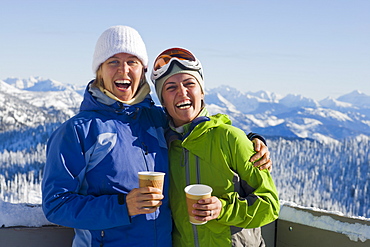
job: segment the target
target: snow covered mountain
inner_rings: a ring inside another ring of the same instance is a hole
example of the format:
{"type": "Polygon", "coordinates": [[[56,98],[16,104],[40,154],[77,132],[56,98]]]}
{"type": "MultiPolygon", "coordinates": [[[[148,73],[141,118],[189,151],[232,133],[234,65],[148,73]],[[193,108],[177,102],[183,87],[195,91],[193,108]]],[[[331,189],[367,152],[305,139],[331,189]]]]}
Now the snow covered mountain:
{"type": "Polygon", "coordinates": [[[28,127],[34,127],[48,123],[61,122],[75,114],[83,97],[77,92],[78,88],[50,80],[45,80],[39,77],[31,77],[30,79],[24,80],[13,78],[9,78],[3,81],[0,80],[0,133],[3,132],[21,129],[28,127]]]}
{"type": "Polygon", "coordinates": [[[14,77],[5,79],[4,82],[15,87],[19,89],[22,89],[28,91],[39,91],[43,92],[52,91],[62,91],[70,89],[74,90],[78,90],[79,88],[75,86],[75,85],[62,83],[51,79],[45,79],[41,77],[32,77],[31,75],[31,77],[27,79],[23,79],[15,78],[14,77]]]}
{"type": "Polygon", "coordinates": [[[224,86],[206,91],[206,102],[211,113],[223,112],[229,115],[233,121],[233,124],[245,130],[260,133],[266,136],[278,136],[292,138],[308,138],[320,141],[326,143],[333,141],[340,141],[349,137],[363,136],[370,136],[370,97],[358,91],[353,92],[342,96],[337,99],[333,99],[327,98],[319,102],[300,95],[289,95],[281,97],[269,92],[262,91],[255,93],[244,93],[230,87],[224,86]]]}
{"type": "MultiPolygon", "coordinates": [[[[277,136],[291,138],[308,138],[327,143],[333,141],[340,141],[348,137],[370,136],[370,97],[358,91],[354,91],[335,99],[327,98],[319,102],[300,95],[294,95],[290,94],[284,97],[266,91],[252,92],[242,92],[227,86],[206,90],[206,99],[207,107],[212,114],[221,112],[229,115],[234,125],[245,130],[260,133],[266,136],[277,136]]],[[[0,81],[0,132],[21,128],[23,126],[36,126],[44,123],[62,121],[75,114],[82,99],[81,95],[83,91],[75,86],[39,77],[31,77],[27,79],[10,78],[0,81]]]]}

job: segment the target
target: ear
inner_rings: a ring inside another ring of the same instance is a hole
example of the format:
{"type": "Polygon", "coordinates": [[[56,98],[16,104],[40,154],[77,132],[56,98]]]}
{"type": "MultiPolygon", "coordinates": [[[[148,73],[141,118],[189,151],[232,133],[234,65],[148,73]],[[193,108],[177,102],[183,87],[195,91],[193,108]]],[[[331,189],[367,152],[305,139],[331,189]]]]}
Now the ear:
{"type": "Polygon", "coordinates": [[[142,81],[145,77],[146,70],[143,66],[141,77],[141,79],[142,81]]]}
{"type": "Polygon", "coordinates": [[[205,99],[204,101],[205,96],[202,92],[201,97],[201,104],[202,108],[205,107],[205,99]]]}

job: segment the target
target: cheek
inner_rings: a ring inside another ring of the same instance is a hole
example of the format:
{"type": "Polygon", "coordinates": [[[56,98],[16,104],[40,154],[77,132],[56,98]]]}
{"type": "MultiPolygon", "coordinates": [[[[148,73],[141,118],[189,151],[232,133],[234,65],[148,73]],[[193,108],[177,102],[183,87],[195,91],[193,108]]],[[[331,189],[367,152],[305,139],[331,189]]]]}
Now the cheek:
{"type": "Polygon", "coordinates": [[[103,67],[101,73],[102,71],[101,75],[102,79],[106,82],[107,82],[112,79],[113,75],[113,72],[103,67]]]}
{"type": "Polygon", "coordinates": [[[194,99],[195,98],[197,103],[200,104],[201,104],[202,100],[204,100],[204,93],[203,95],[200,91],[198,92],[194,95],[194,99]]]}
{"type": "Polygon", "coordinates": [[[162,104],[164,107],[169,106],[170,98],[170,94],[167,92],[162,92],[162,104]]]}
{"type": "Polygon", "coordinates": [[[131,71],[131,75],[133,76],[138,80],[140,80],[142,77],[143,74],[144,76],[143,69],[140,67],[136,68],[133,68],[131,71]]]}
{"type": "Polygon", "coordinates": [[[162,93],[162,106],[167,108],[169,104],[168,103],[168,97],[164,97],[162,93]]]}

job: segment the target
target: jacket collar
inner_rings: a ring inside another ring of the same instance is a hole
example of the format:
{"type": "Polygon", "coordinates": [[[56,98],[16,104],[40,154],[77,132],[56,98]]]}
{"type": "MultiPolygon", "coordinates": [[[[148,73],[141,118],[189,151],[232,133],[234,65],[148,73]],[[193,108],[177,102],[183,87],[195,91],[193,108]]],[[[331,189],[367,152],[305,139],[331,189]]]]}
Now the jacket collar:
{"type": "Polygon", "coordinates": [[[180,139],[184,140],[191,132],[196,126],[203,122],[208,121],[210,120],[208,110],[204,107],[196,118],[191,122],[178,127],[175,127],[172,120],[170,120],[169,126],[173,132],[174,132],[182,136],[182,138],[180,139]]]}
{"type": "Polygon", "coordinates": [[[151,98],[149,94],[140,102],[136,104],[132,105],[125,104],[119,101],[113,99],[109,97],[105,94],[98,88],[91,86],[93,81],[92,79],[87,86],[84,94],[84,98],[82,102],[80,107],[80,111],[101,110],[109,112],[113,112],[124,111],[128,110],[131,108],[135,109],[136,108],[151,107],[154,103],[151,98]]]}

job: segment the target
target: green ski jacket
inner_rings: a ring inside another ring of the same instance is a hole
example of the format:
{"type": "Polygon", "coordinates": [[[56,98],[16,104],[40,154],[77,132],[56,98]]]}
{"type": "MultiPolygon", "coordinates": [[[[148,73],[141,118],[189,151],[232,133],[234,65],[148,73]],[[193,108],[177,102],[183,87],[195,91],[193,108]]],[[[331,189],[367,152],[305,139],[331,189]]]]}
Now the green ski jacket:
{"type": "Polygon", "coordinates": [[[174,220],[173,241],[173,246],[197,246],[201,247],[210,246],[260,246],[260,228],[258,232],[259,236],[253,236],[257,229],[246,229],[244,228],[258,228],[277,219],[280,208],[277,191],[272,178],[268,170],[258,170],[249,160],[254,153],[253,144],[242,130],[232,126],[228,117],[222,114],[218,114],[210,117],[199,117],[186,127],[187,131],[180,135],[171,129],[166,135],[169,147],[170,169],[170,205],[174,220]],[[218,218],[210,221],[203,225],[196,226],[191,224],[188,219],[186,200],[184,189],[187,185],[197,183],[206,184],[213,188],[212,196],[218,197],[222,204],[222,209],[218,218]]]}

